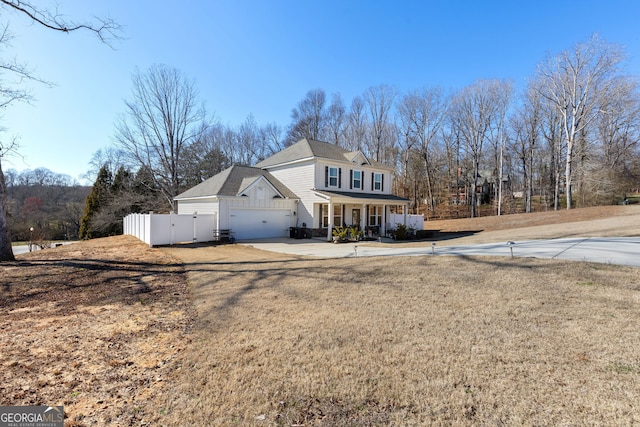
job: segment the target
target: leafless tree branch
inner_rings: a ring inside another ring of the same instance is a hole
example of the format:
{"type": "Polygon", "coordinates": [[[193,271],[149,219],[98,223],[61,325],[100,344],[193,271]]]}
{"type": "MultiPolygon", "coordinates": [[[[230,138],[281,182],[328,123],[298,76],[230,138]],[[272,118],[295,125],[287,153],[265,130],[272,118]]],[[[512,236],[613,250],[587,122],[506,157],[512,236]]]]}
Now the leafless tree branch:
{"type": "Polygon", "coordinates": [[[122,26],[110,18],[106,18],[94,17],[95,23],[70,21],[66,19],[56,11],[55,13],[47,9],[41,9],[31,3],[18,0],[0,0],[0,7],[4,7],[19,13],[27,17],[38,24],[48,29],[61,32],[67,33],[79,30],[85,30],[92,33],[103,43],[111,47],[113,42],[122,39],[122,26]]]}

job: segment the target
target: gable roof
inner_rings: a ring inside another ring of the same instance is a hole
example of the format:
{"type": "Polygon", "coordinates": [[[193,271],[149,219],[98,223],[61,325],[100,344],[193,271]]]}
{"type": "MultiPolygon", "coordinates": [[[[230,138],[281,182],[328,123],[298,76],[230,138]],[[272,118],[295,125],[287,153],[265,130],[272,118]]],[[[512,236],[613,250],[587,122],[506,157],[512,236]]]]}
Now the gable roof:
{"type": "Polygon", "coordinates": [[[233,165],[220,173],[189,189],[175,197],[174,200],[218,196],[237,196],[258,179],[263,178],[269,182],[284,198],[297,199],[296,195],[267,171],[259,168],[243,166],[233,165]]]}
{"type": "Polygon", "coordinates": [[[361,151],[351,152],[334,144],[305,138],[260,162],[254,165],[259,168],[267,168],[297,161],[318,158],[341,162],[354,162],[358,158],[360,164],[368,164],[377,167],[387,169],[392,169],[387,166],[375,161],[368,160],[361,151]]]}

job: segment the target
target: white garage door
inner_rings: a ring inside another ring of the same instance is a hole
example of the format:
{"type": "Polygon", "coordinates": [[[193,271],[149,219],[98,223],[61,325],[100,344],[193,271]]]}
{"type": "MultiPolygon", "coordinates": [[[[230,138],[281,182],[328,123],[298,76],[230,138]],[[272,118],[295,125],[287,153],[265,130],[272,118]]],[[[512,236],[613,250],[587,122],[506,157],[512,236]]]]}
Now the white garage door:
{"type": "Polygon", "coordinates": [[[289,210],[269,209],[232,209],[230,212],[230,226],[234,238],[240,240],[279,237],[287,237],[289,234],[289,229],[291,222],[291,213],[289,210]]]}

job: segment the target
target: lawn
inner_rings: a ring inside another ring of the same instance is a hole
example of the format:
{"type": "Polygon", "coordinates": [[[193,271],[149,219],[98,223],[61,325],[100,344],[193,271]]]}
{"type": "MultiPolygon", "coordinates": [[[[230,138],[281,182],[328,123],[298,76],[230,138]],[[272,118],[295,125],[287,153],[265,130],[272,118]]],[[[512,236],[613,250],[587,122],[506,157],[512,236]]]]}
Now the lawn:
{"type": "MultiPolygon", "coordinates": [[[[239,245],[153,248],[121,235],[18,256],[18,262],[0,264],[0,405],[65,405],[67,426],[112,425],[254,425],[258,426],[487,425],[631,425],[640,423],[640,353],[640,272],[636,268],[541,259],[419,257],[327,259],[306,258],[270,253],[239,245]]],[[[437,226],[442,230],[484,230],[473,239],[515,234],[602,232],[638,236],[640,210],[626,205],[604,212],[597,210],[529,217],[531,228],[513,215],[511,229],[500,229],[506,217],[491,225],[488,219],[437,226]]]]}
{"type": "Polygon", "coordinates": [[[178,424],[187,413],[191,425],[476,425],[629,425],[640,421],[640,357],[636,349],[640,338],[640,276],[637,269],[614,266],[529,259],[423,257],[323,260],[298,259],[235,246],[170,250],[171,255],[185,259],[198,315],[192,345],[185,354],[184,365],[164,405],[168,424],[178,424]]]}

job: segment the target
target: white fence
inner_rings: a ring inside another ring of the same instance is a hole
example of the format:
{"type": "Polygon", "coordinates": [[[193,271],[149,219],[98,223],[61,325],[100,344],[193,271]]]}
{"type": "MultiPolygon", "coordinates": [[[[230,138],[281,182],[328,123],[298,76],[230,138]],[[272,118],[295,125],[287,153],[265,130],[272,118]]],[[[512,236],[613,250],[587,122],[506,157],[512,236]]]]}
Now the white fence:
{"type": "MultiPolygon", "coordinates": [[[[424,230],[424,215],[406,215],[407,219],[406,226],[418,230],[424,230]]],[[[390,228],[395,229],[398,224],[404,224],[404,214],[390,214],[388,219],[390,228]]]]}
{"type": "Polygon", "coordinates": [[[187,215],[167,214],[151,214],[130,214],[123,219],[123,226],[124,234],[134,236],[151,246],[171,244],[182,242],[205,242],[213,240],[213,232],[217,225],[215,214],[202,215],[202,214],[187,215]]]}

